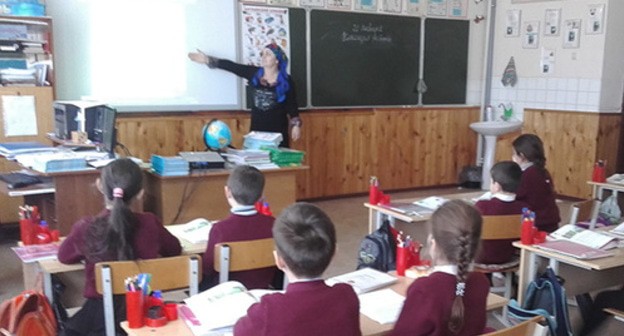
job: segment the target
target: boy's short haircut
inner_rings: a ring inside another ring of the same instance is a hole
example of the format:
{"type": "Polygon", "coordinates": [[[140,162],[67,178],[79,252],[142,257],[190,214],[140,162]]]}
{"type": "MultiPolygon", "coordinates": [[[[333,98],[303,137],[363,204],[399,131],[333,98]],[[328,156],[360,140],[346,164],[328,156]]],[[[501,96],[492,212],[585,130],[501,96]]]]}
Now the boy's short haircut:
{"type": "Polygon", "coordinates": [[[243,166],[237,166],[231,173],[227,181],[227,184],[235,201],[241,205],[253,205],[261,198],[265,183],[264,175],[255,167],[245,165],[243,166]]]}
{"type": "Polygon", "coordinates": [[[320,277],[326,269],[334,256],[336,245],[336,235],[334,225],[329,217],[320,208],[308,203],[295,203],[282,211],[274,222],[273,233],[277,252],[292,272],[297,277],[310,279],[320,277]]]}
{"type": "Polygon", "coordinates": [[[505,192],[515,193],[518,188],[520,184],[522,175],[522,171],[519,165],[512,161],[501,161],[492,166],[491,171],[491,176],[493,181],[499,183],[505,192]]]}

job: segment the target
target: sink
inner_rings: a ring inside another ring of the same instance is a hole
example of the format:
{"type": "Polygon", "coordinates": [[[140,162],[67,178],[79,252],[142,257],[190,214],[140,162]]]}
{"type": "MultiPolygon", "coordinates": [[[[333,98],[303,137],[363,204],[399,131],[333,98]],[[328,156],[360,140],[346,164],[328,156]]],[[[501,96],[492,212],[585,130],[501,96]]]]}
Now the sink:
{"type": "Polygon", "coordinates": [[[482,181],[481,188],[485,190],[489,189],[491,181],[491,176],[490,171],[494,161],[496,146],[496,140],[498,136],[520,130],[523,124],[521,121],[485,121],[481,122],[475,122],[470,124],[470,128],[474,131],[484,136],[485,144],[482,172],[482,181]]]}
{"type": "Polygon", "coordinates": [[[484,121],[482,122],[475,122],[470,124],[470,128],[476,132],[481,134],[485,136],[496,136],[508,133],[517,131],[521,128],[523,123],[520,121],[484,121]]]}

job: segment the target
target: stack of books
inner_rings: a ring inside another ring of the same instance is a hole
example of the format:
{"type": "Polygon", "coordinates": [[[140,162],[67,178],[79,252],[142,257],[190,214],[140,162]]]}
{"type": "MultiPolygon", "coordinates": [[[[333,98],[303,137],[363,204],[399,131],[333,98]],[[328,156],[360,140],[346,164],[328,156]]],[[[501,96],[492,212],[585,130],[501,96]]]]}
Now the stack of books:
{"type": "Polygon", "coordinates": [[[10,159],[17,155],[29,153],[44,152],[48,152],[55,151],[55,147],[38,142],[9,142],[5,143],[0,143],[0,155],[4,156],[10,159]]]}
{"type": "Polygon", "coordinates": [[[276,148],[282,142],[283,138],[282,133],[264,132],[253,131],[244,136],[244,140],[243,147],[246,149],[276,148]]]}
{"type": "Polygon", "coordinates": [[[26,167],[30,167],[34,170],[45,173],[59,172],[81,170],[88,169],[86,158],[77,155],[73,152],[69,151],[59,151],[57,152],[48,152],[28,154],[23,154],[15,156],[16,161],[26,167]]]}
{"type": "Polygon", "coordinates": [[[168,157],[156,155],[152,155],[151,160],[152,171],[162,176],[181,176],[189,174],[189,163],[184,159],[180,156],[168,157]]]}
{"type": "Polygon", "coordinates": [[[271,161],[281,167],[290,166],[300,166],[303,160],[305,152],[297,150],[286,148],[280,147],[282,148],[266,148],[269,150],[270,154],[271,161]]]}
{"type": "Polygon", "coordinates": [[[268,151],[263,150],[247,149],[238,150],[229,148],[224,155],[230,163],[237,165],[244,165],[261,166],[271,164],[271,159],[268,151]]]}

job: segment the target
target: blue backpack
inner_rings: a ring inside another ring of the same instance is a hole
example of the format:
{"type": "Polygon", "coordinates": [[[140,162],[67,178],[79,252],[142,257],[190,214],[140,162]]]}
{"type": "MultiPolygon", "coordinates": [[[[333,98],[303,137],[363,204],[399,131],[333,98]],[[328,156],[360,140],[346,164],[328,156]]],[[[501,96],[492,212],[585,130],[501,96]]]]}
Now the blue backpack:
{"type": "Polygon", "coordinates": [[[536,316],[543,316],[547,321],[551,335],[556,336],[570,336],[572,335],[565,292],[562,281],[554,272],[551,268],[547,268],[545,272],[537,279],[530,283],[527,289],[523,307],[520,306],[517,301],[512,299],[508,304],[508,315],[511,320],[524,321],[532,318],[536,316]]]}
{"type": "Polygon", "coordinates": [[[381,227],[377,230],[365,237],[361,243],[358,255],[358,262],[357,269],[369,267],[384,272],[391,270],[396,269],[395,257],[396,253],[396,245],[390,229],[390,225],[388,221],[384,221],[381,227]]]}

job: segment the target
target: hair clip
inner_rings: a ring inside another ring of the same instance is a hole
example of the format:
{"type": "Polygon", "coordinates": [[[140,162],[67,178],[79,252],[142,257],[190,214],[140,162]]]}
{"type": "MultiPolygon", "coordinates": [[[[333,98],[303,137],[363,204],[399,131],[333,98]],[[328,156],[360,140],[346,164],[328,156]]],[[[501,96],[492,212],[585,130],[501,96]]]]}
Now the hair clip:
{"type": "Polygon", "coordinates": [[[458,282],[456,285],[456,296],[460,296],[463,297],[465,292],[465,282],[458,282]]]}

